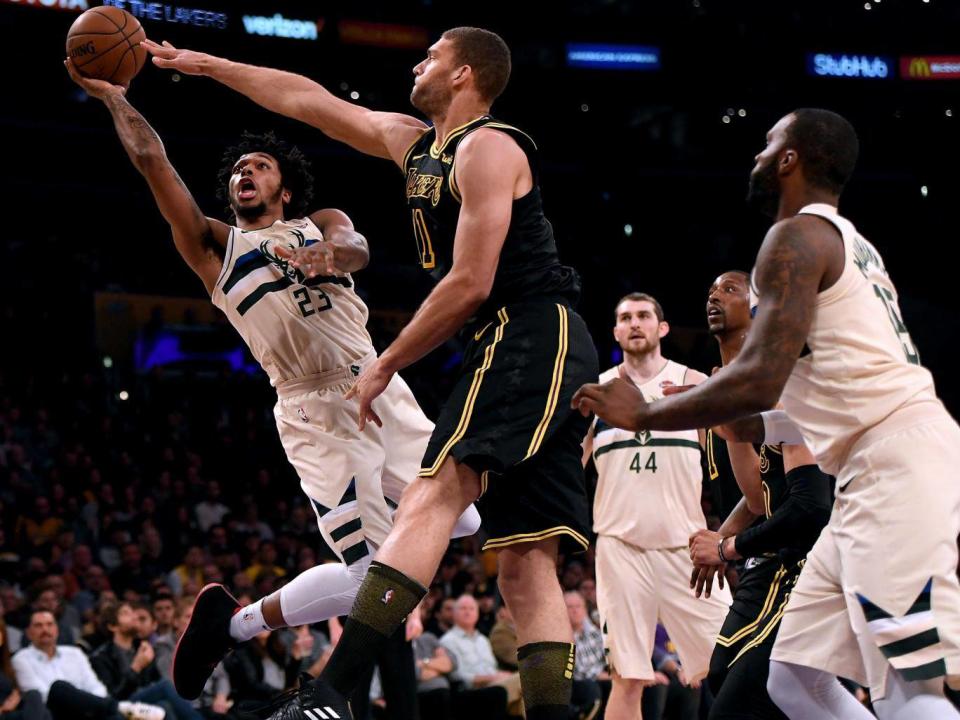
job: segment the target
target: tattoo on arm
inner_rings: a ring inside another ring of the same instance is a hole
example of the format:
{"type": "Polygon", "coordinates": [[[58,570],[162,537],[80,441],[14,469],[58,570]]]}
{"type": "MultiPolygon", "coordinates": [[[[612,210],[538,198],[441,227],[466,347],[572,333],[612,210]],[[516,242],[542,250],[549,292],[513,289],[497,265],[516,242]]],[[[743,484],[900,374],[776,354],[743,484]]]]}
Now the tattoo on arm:
{"type": "Polygon", "coordinates": [[[808,219],[794,218],[775,227],[765,241],[758,256],[756,280],[761,299],[757,317],[745,348],[746,353],[762,371],[755,380],[765,384],[766,396],[771,403],[775,403],[805,345],[812,320],[818,288],[823,274],[824,260],[821,238],[805,230],[801,223],[807,223],[808,219]]]}

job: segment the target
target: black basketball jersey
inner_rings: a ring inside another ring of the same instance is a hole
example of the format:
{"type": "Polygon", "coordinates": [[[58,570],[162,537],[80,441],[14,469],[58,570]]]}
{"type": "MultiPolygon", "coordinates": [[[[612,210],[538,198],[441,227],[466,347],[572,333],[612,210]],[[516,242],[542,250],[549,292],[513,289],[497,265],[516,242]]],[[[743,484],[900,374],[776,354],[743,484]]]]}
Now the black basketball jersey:
{"type": "Polygon", "coordinates": [[[761,445],[758,450],[760,461],[760,472],[763,491],[766,517],[769,519],[786,498],[787,490],[784,468],[782,447],[774,445],[761,445]]]}
{"type": "Polygon", "coordinates": [[[742,492],[737,483],[730,462],[726,441],[715,434],[711,429],[707,429],[704,458],[706,465],[706,477],[714,511],[721,522],[725,520],[736,506],[742,497],[742,492]]]}
{"type": "Polygon", "coordinates": [[[403,158],[403,170],[406,175],[406,196],[418,249],[420,265],[439,281],[451,269],[454,241],[461,205],[461,197],[456,179],[456,152],[459,145],[471,132],[484,127],[497,129],[514,139],[527,156],[533,175],[533,187],[529,193],[513,202],[511,221],[501,253],[490,296],[477,313],[478,319],[487,316],[502,306],[520,301],[546,299],[574,305],[580,297],[580,278],[573,268],[560,264],[551,225],[543,213],[537,166],[537,148],[532,139],[521,131],[485,115],[451,131],[440,146],[436,145],[436,128],[430,128],[413,143],[403,158]]]}

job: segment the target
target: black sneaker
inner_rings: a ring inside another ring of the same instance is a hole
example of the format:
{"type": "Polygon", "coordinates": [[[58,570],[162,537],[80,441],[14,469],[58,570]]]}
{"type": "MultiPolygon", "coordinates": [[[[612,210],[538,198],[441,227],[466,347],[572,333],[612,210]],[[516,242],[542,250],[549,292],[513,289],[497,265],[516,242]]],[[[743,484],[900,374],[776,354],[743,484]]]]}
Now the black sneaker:
{"type": "Polygon", "coordinates": [[[268,720],[352,720],[352,715],[347,700],[328,683],[320,678],[314,679],[301,676],[300,687],[291,698],[274,712],[268,716],[268,720]]]}
{"type": "Polygon", "coordinates": [[[200,696],[207,681],[217,664],[237,645],[229,633],[231,617],[242,608],[238,601],[220,584],[208,584],[198,594],[193,607],[192,617],[176,646],[172,666],[173,681],[179,696],[192,701],[200,696]]]}

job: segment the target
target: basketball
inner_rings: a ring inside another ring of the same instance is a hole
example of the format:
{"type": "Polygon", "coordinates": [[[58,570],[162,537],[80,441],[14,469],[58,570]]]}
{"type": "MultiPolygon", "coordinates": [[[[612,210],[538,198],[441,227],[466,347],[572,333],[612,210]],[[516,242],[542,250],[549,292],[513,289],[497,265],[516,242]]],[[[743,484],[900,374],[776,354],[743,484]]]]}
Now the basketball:
{"type": "Polygon", "coordinates": [[[103,80],[120,85],[127,85],[143,67],[147,53],[139,44],[146,36],[140,22],[128,12],[111,6],[99,6],[90,9],[81,14],[72,25],[67,35],[66,46],[67,54],[77,71],[85,77],[103,80]]]}

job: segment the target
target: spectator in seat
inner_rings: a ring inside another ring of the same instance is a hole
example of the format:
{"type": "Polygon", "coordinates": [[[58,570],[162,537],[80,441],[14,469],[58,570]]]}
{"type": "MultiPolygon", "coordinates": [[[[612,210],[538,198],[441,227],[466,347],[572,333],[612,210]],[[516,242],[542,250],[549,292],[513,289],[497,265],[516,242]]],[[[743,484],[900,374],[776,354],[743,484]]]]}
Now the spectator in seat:
{"type": "Polygon", "coordinates": [[[38,690],[32,690],[20,693],[12,663],[12,657],[8,643],[8,637],[7,626],[0,616],[0,720],[51,720],[51,716],[45,705],[42,697],[38,690]]]}
{"type": "Polygon", "coordinates": [[[30,617],[26,635],[32,644],[13,655],[12,663],[20,693],[38,692],[55,720],[76,720],[81,717],[96,720],[164,720],[165,714],[162,708],[136,702],[120,701],[108,695],[106,688],[96,675],[86,655],[77,647],[57,645],[58,631],[54,615],[47,611],[35,611],[30,617]]]}
{"type": "MultiPolygon", "coordinates": [[[[203,720],[202,715],[176,693],[172,683],[161,676],[155,658],[155,652],[150,642],[140,638],[141,626],[136,614],[143,608],[122,602],[105,606],[101,616],[101,623],[112,635],[112,639],[95,650],[90,659],[94,670],[111,695],[119,699],[158,705],[164,709],[168,720],[203,720]]],[[[152,630],[152,618],[147,627],[152,630]]]]}
{"type": "Polygon", "coordinates": [[[479,610],[476,600],[470,595],[464,594],[457,599],[454,611],[454,627],[442,636],[439,643],[453,655],[456,666],[450,677],[461,684],[466,694],[455,699],[457,717],[502,718],[506,716],[507,706],[518,702],[520,697],[519,674],[499,670],[489,639],[477,630],[479,610]]]}
{"type": "Polygon", "coordinates": [[[592,720],[598,713],[602,704],[603,694],[600,681],[609,681],[610,677],[606,670],[605,653],[601,631],[592,623],[588,616],[586,601],[578,591],[566,591],[564,597],[575,645],[575,663],[573,677],[572,703],[578,712],[578,716],[584,720],[592,720]]]}

